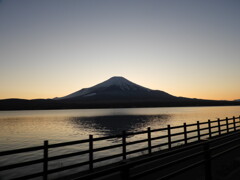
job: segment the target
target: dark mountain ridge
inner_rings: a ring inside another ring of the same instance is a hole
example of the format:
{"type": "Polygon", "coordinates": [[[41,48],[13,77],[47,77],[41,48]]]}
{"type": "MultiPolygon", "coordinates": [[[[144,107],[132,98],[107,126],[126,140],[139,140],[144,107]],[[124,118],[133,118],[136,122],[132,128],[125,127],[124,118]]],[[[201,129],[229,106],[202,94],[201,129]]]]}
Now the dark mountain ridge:
{"type": "Polygon", "coordinates": [[[134,83],[122,77],[113,77],[105,81],[92,87],[86,88],[80,90],[63,97],[51,99],[35,99],[31,100],[19,99],[8,99],[0,100],[0,110],[25,110],[48,109],[68,109],[91,108],[120,108],[143,107],[156,107],[197,106],[211,106],[234,105],[240,105],[240,101],[220,101],[210,100],[194,99],[182,97],[177,97],[169,94],[163,91],[157,90],[152,90],[134,83]]]}

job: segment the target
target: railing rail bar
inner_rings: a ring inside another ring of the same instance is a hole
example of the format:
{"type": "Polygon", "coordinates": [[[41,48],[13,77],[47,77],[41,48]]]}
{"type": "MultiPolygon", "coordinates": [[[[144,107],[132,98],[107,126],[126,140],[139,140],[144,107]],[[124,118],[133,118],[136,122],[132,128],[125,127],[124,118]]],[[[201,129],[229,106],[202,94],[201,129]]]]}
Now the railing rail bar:
{"type": "Polygon", "coordinates": [[[171,129],[176,129],[183,128],[183,125],[180,125],[176,126],[171,126],[171,129]]]}
{"type": "Polygon", "coordinates": [[[203,127],[205,128],[200,128],[200,131],[207,130],[208,130],[208,127],[203,127]]]}
{"type": "Polygon", "coordinates": [[[85,154],[87,154],[91,151],[87,150],[85,150],[83,151],[70,153],[61,155],[53,156],[48,158],[48,161],[52,161],[60,159],[62,159],[70,157],[77,156],[85,154]]]}
{"type": "Polygon", "coordinates": [[[82,162],[80,163],[74,164],[67,166],[62,167],[54,169],[52,169],[48,170],[48,174],[52,174],[58,172],[67,170],[80,167],[83,166],[89,165],[89,161],[84,161],[86,162],[82,162]]]}
{"type": "Polygon", "coordinates": [[[152,137],[151,140],[156,140],[168,138],[168,135],[161,135],[163,136],[152,137]]]}
{"type": "Polygon", "coordinates": [[[117,145],[112,145],[98,148],[93,149],[93,152],[97,152],[106,150],[110,149],[119,148],[117,147],[122,147],[122,144],[115,144],[117,145]]]}
{"type": "Polygon", "coordinates": [[[148,147],[146,147],[144,148],[138,149],[126,152],[126,155],[133,154],[139,152],[143,152],[148,150],[148,147]]]}
{"type": "Polygon", "coordinates": [[[0,152],[0,156],[10,155],[15,154],[21,153],[25,153],[33,151],[43,150],[44,146],[34,146],[36,147],[20,148],[22,149],[9,150],[0,152]]]}
{"type": "Polygon", "coordinates": [[[189,124],[185,125],[188,127],[195,126],[198,124],[196,123],[194,123],[193,124],[189,124]]]}
{"type": "MultiPolygon", "coordinates": [[[[186,140],[184,139],[180,139],[172,141],[172,144],[175,144],[180,142],[184,142],[186,140]]],[[[182,143],[181,145],[183,145],[182,143]]]]}
{"type": "Polygon", "coordinates": [[[100,162],[112,159],[120,157],[124,156],[122,155],[124,154],[121,153],[117,154],[109,156],[103,157],[96,159],[93,160],[94,163],[99,162],[100,162]]]}
{"type": "Polygon", "coordinates": [[[141,143],[146,142],[149,140],[147,139],[140,139],[142,140],[130,141],[132,142],[127,142],[126,145],[130,145],[137,144],[141,143]]]}
{"type": "Polygon", "coordinates": [[[44,162],[43,161],[43,159],[39,159],[35,160],[24,162],[13,164],[7,165],[0,167],[0,171],[9,170],[7,169],[12,169],[20,167],[32,165],[40,163],[44,162]]]}
{"type": "Polygon", "coordinates": [[[187,140],[189,140],[193,139],[198,138],[198,135],[194,136],[192,136],[187,138],[187,140]]]}
{"type": "Polygon", "coordinates": [[[79,144],[88,143],[89,141],[89,139],[85,139],[81,140],[67,142],[52,144],[47,145],[50,147],[48,148],[54,148],[66,146],[79,144]]]}
{"type": "Polygon", "coordinates": [[[171,136],[175,136],[184,135],[184,132],[180,132],[176,133],[172,133],[171,136]]]}
{"type": "Polygon", "coordinates": [[[168,129],[166,128],[161,128],[157,129],[151,129],[151,132],[157,132],[160,131],[158,132],[162,131],[166,131],[168,129]]]}
{"type": "MultiPolygon", "coordinates": [[[[131,132],[127,132],[126,134],[127,136],[136,135],[143,134],[147,133],[146,129],[145,131],[131,132]]],[[[158,131],[157,129],[156,131],[158,131]]]]}
{"type": "Polygon", "coordinates": [[[152,149],[157,148],[164,147],[162,146],[167,146],[169,144],[167,143],[160,143],[162,144],[152,145],[152,149]]]}
{"type": "Polygon", "coordinates": [[[196,129],[195,130],[190,130],[185,132],[189,134],[191,133],[199,131],[196,129]]]}

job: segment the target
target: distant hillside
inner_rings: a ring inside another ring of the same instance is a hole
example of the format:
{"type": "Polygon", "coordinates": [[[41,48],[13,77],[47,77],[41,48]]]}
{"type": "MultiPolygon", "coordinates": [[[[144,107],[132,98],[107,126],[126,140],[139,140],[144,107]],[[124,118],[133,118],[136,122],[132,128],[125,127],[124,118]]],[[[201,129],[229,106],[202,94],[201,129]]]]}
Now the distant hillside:
{"type": "Polygon", "coordinates": [[[169,94],[163,91],[157,90],[152,90],[134,83],[122,77],[113,77],[101,83],[89,88],[85,88],[78,91],[70,94],[63,97],[51,99],[36,99],[32,100],[18,99],[10,99],[0,100],[0,110],[23,110],[27,109],[31,110],[40,109],[67,109],[90,108],[119,108],[142,107],[153,107],[186,106],[212,106],[235,105],[240,105],[240,100],[232,101],[218,101],[210,100],[194,99],[181,97],[177,97],[169,94]]]}

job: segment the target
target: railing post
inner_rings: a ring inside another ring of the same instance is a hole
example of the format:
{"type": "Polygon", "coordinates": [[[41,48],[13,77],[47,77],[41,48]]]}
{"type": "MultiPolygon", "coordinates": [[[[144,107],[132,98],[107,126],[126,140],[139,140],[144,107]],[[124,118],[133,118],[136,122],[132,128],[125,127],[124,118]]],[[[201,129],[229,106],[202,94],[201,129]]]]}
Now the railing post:
{"type": "Polygon", "coordinates": [[[239,120],[239,122],[238,120],[239,124],[240,124],[240,114],[238,118],[239,120]]]}
{"type": "Polygon", "coordinates": [[[213,137],[212,136],[211,126],[211,122],[212,121],[208,120],[208,124],[209,134],[209,138],[213,137]]]}
{"type": "Polygon", "coordinates": [[[122,134],[122,150],[123,156],[123,160],[126,160],[126,131],[123,131],[122,134]]]}
{"type": "Polygon", "coordinates": [[[234,115],[233,118],[234,131],[236,131],[236,120],[234,115]]]}
{"type": "Polygon", "coordinates": [[[46,141],[48,140],[44,141],[44,153],[43,157],[44,156],[43,168],[43,172],[44,176],[43,174],[43,180],[47,180],[48,178],[48,141],[46,141]]]}
{"type": "Polygon", "coordinates": [[[200,124],[198,120],[197,122],[197,127],[198,141],[202,140],[201,139],[200,128],[200,124]]]}
{"type": "Polygon", "coordinates": [[[211,155],[210,146],[208,141],[207,140],[204,144],[204,150],[205,166],[205,180],[212,180],[212,179],[211,170],[212,172],[211,165],[211,155]]]}
{"type": "Polygon", "coordinates": [[[130,178],[129,179],[130,175],[130,167],[128,165],[127,160],[125,160],[122,162],[124,166],[123,167],[121,171],[121,179],[124,180],[129,180],[130,178]]]}
{"type": "Polygon", "coordinates": [[[171,149],[171,126],[169,124],[167,128],[168,128],[168,148],[171,149]]]}
{"type": "MultiPolygon", "coordinates": [[[[238,123],[240,124],[240,114],[238,118],[239,119],[238,123]]],[[[237,129],[238,129],[238,128],[237,127],[237,129]]]]}
{"type": "Polygon", "coordinates": [[[184,128],[184,141],[186,145],[187,143],[187,126],[185,122],[183,126],[184,128]]]}
{"type": "Polygon", "coordinates": [[[152,152],[151,139],[151,129],[149,126],[147,130],[148,130],[148,151],[150,155],[152,152]]]}
{"type": "Polygon", "coordinates": [[[89,135],[89,170],[93,170],[93,135],[89,135]]]}
{"type": "Polygon", "coordinates": [[[218,130],[220,136],[221,134],[221,125],[219,117],[218,119],[218,130]]]}
{"type": "Polygon", "coordinates": [[[229,133],[229,124],[228,117],[226,117],[226,125],[227,133],[229,133]]]}

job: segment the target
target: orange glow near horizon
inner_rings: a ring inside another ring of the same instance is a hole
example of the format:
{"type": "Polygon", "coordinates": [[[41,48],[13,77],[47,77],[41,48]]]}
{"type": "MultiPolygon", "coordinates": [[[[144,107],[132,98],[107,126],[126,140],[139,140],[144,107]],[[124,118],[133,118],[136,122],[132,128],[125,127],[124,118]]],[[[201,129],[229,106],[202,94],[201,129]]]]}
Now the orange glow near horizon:
{"type": "Polygon", "coordinates": [[[240,1],[225,1],[218,3],[211,1],[197,1],[191,2],[187,0],[159,1],[152,0],[144,1],[75,1],[63,1],[59,2],[43,0],[39,1],[8,1],[2,0],[0,6],[0,99],[13,98],[33,99],[40,98],[51,98],[64,96],[84,88],[90,87],[108,79],[113,76],[122,76],[135,83],[151,89],[156,89],[164,91],[175,96],[194,98],[218,100],[229,100],[240,99],[240,73],[239,69],[240,65],[240,1]]]}
{"type": "MultiPolygon", "coordinates": [[[[70,83],[69,82],[64,85],[64,82],[62,82],[53,86],[46,85],[45,87],[44,84],[40,87],[35,85],[31,89],[31,85],[27,88],[23,87],[19,87],[14,89],[10,91],[6,88],[4,93],[4,89],[1,89],[0,99],[16,98],[23,99],[45,99],[65,96],[69,94],[77,91],[83,88],[87,88],[95,85],[103,81],[97,82],[91,83],[86,81],[82,86],[78,85],[79,84],[70,83]]],[[[185,86],[174,83],[164,84],[164,87],[159,87],[159,85],[155,85],[150,82],[146,83],[139,81],[131,81],[145,87],[155,90],[159,90],[164,91],[172,95],[177,96],[192,98],[204,99],[219,100],[234,100],[239,99],[239,91],[237,91],[237,87],[235,88],[229,89],[219,88],[216,92],[216,89],[212,88],[207,89],[207,87],[200,89],[200,87],[192,86],[185,86]]],[[[127,79],[130,80],[132,79],[127,79]]]]}

